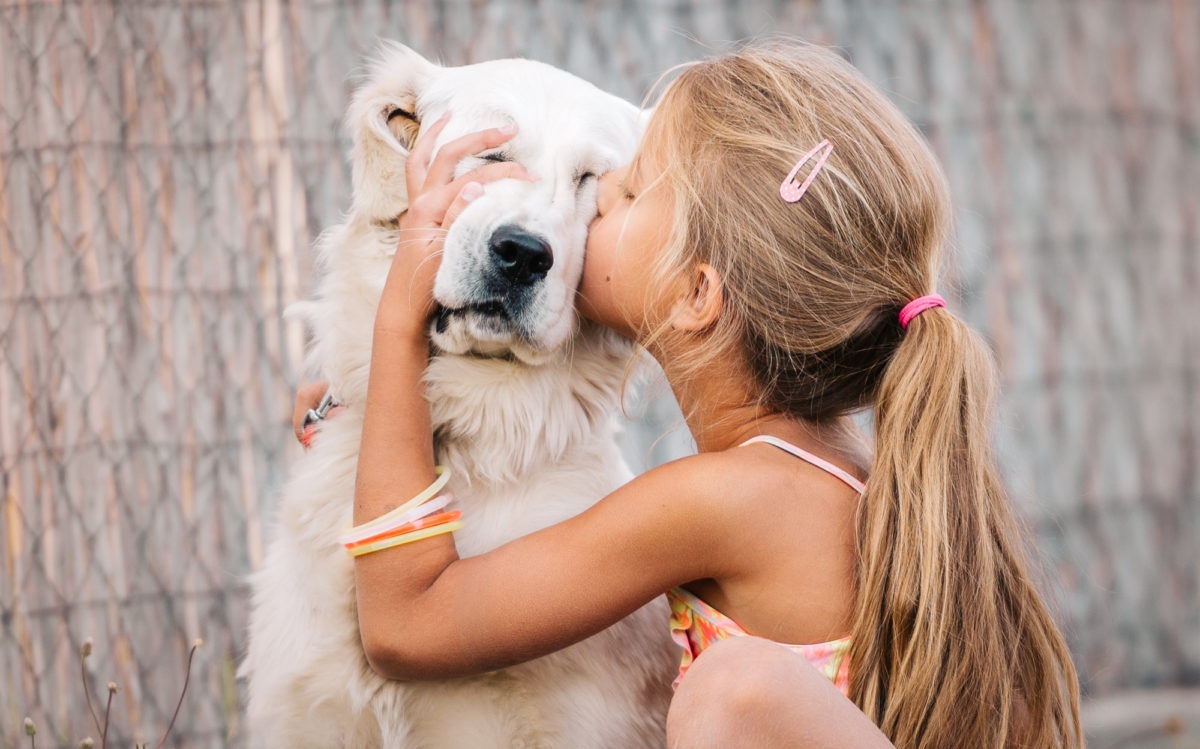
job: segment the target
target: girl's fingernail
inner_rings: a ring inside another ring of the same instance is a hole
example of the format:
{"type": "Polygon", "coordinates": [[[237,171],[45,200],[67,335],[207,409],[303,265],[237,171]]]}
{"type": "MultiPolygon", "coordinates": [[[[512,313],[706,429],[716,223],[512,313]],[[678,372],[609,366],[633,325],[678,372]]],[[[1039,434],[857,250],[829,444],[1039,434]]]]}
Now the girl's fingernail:
{"type": "Polygon", "coordinates": [[[481,196],[485,192],[482,184],[475,182],[468,182],[461,192],[462,199],[467,202],[471,202],[481,196]]]}
{"type": "Polygon", "coordinates": [[[499,128],[498,129],[501,134],[506,135],[511,135],[517,133],[517,127],[515,123],[509,122],[499,128]]]}

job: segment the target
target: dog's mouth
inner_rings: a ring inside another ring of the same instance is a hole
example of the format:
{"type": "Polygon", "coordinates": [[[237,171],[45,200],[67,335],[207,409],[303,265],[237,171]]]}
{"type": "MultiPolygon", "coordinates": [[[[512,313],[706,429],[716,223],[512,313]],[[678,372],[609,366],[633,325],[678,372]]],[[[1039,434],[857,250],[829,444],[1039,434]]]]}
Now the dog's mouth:
{"type": "Polygon", "coordinates": [[[532,345],[529,332],[522,325],[516,312],[502,298],[468,303],[454,308],[440,304],[436,310],[432,326],[433,342],[444,350],[455,353],[472,353],[476,355],[493,356],[501,355],[514,345],[532,345]]]}
{"type": "Polygon", "coordinates": [[[436,332],[445,333],[453,319],[471,317],[483,318],[493,323],[498,323],[515,330],[516,326],[514,325],[507,308],[501,300],[491,300],[489,301],[471,303],[460,307],[454,308],[439,305],[436,314],[436,332]]]}
{"type": "Polygon", "coordinates": [[[539,340],[524,323],[520,309],[503,298],[494,298],[489,300],[473,302],[458,306],[438,305],[430,324],[431,344],[441,353],[490,359],[514,360],[531,365],[541,364],[554,354],[555,348],[539,340]]]}
{"type": "Polygon", "coordinates": [[[443,353],[488,359],[503,359],[535,364],[541,361],[547,353],[532,341],[528,333],[517,321],[512,310],[501,300],[489,300],[456,307],[438,306],[431,324],[431,341],[436,349],[443,353]]]}

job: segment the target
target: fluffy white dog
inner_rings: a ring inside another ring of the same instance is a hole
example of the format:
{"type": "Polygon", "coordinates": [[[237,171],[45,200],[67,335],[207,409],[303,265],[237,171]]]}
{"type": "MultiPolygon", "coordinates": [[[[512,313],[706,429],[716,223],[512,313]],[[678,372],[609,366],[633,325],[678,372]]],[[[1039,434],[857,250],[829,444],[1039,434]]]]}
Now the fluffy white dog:
{"type": "MultiPolygon", "coordinates": [[[[441,308],[430,330],[435,353],[427,373],[438,461],[454,471],[449,487],[466,523],[454,536],[460,556],[476,555],[578,513],[632,477],[614,442],[620,385],[631,348],[613,333],[579,319],[574,308],[588,224],[596,212],[596,176],[629,160],[641,127],[638,108],[550,65],[514,59],[453,68],[437,66],[401,45],[388,45],[354,98],[346,119],[353,136],[353,205],[345,220],[323,234],[317,245],[322,276],[316,297],[288,310],[305,318],[314,336],[306,364],[326,379],[344,411],[322,425],[312,450],[293,467],[279,506],[279,520],[262,569],[254,575],[249,647],[240,673],[248,679],[248,714],[253,744],[283,747],[660,747],[678,652],[668,636],[666,603],[660,598],[606,631],[550,656],[481,676],[437,682],[390,683],[369,670],[358,637],[351,561],[335,539],[350,519],[375,311],[398,238],[397,217],[406,207],[405,159],[422,125],[453,112],[439,141],[515,121],[518,136],[482,158],[518,161],[541,178],[536,182],[504,180],[487,184],[485,195],[468,205],[448,233],[434,294],[441,308]]],[[[457,167],[460,174],[482,162],[468,157],[457,167]]]]}

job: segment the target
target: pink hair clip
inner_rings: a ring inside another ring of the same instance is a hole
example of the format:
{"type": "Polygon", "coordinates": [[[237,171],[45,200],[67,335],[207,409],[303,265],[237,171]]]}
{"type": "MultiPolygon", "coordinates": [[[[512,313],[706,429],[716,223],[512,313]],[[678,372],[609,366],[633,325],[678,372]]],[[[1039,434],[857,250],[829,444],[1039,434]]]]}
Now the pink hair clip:
{"type": "Polygon", "coordinates": [[[833,151],[834,145],[826,138],[816,146],[798,161],[781,184],[779,190],[781,198],[787,203],[794,203],[800,200],[833,151]],[[801,167],[820,152],[821,154],[815,165],[802,183],[797,183],[795,177],[801,167]]]}

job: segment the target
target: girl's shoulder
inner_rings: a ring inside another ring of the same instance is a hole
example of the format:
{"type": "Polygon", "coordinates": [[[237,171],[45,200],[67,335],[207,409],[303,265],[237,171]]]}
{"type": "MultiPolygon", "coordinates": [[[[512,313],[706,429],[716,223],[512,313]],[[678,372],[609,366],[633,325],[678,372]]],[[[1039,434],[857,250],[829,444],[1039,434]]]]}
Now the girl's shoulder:
{"type": "Polygon", "coordinates": [[[676,460],[653,469],[652,485],[664,509],[673,514],[686,514],[699,540],[718,548],[727,543],[739,548],[750,539],[770,533],[771,527],[784,524],[805,534],[823,529],[833,520],[837,521],[854,512],[857,494],[843,479],[765,444],[760,447],[746,446],[719,452],[702,453],[676,460]]]}
{"type": "Polygon", "coordinates": [[[701,453],[676,460],[652,470],[662,472],[663,486],[675,485],[686,490],[686,497],[700,509],[723,514],[751,509],[760,509],[772,503],[772,497],[784,502],[800,498],[816,500],[826,497],[838,501],[854,496],[861,485],[852,471],[839,469],[829,460],[813,455],[815,462],[795,457],[773,446],[765,444],[756,448],[749,445],[718,452],[701,453]],[[823,467],[822,463],[833,465],[833,470],[823,467]]]}
{"type": "Polygon", "coordinates": [[[742,450],[701,453],[677,459],[653,469],[658,475],[658,486],[677,488],[666,497],[673,501],[686,502],[698,512],[709,512],[723,514],[737,510],[739,505],[747,501],[762,483],[771,479],[770,471],[764,472],[759,461],[749,460],[742,450]]]}
{"type": "Polygon", "coordinates": [[[740,572],[737,556],[743,534],[738,527],[753,510],[750,501],[754,489],[747,490],[746,474],[741,470],[737,459],[723,453],[701,453],[670,461],[640,475],[633,483],[639,486],[638,511],[643,523],[655,528],[655,544],[675,561],[692,573],[670,584],[674,585],[700,578],[722,578],[740,572]]]}

